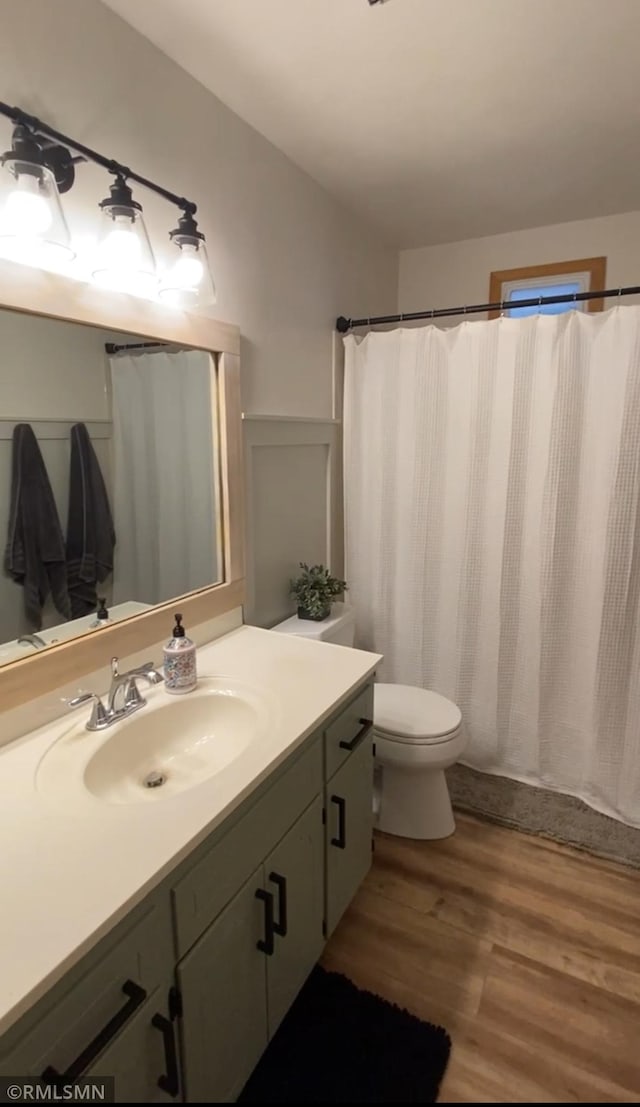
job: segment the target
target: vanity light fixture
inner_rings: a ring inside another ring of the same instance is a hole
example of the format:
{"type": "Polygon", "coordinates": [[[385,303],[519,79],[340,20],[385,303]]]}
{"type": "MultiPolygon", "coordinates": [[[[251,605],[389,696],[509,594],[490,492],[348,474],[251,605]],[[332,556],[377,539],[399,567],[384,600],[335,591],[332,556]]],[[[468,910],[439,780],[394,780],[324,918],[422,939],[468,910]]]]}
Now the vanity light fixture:
{"type": "Polygon", "coordinates": [[[92,275],[96,282],[109,289],[143,295],[151,295],[157,286],[155,259],[144,221],[141,203],[133,199],[132,191],[122,173],[118,173],[110,188],[110,195],[98,203],[102,213],[102,222],[92,275]]]}
{"type": "Polygon", "coordinates": [[[177,228],[169,232],[170,240],[179,248],[179,255],[163,278],[160,289],[160,296],[163,300],[184,307],[199,306],[216,303],[216,293],[209,265],[204,235],[198,228],[193,211],[185,209],[179,219],[177,228]]]}
{"type": "Polygon", "coordinates": [[[141,202],[133,198],[131,182],[151,190],[180,209],[179,225],[168,234],[178,253],[163,279],[160,294],[164,301],[182,307],[193,307],[215,303],[215,291],[204,238],[195,221],[196,203],[168,190],[120,163],[61,133],[39,119],[0,101],[0,114],[14,122],[12,149],[0,157],[0,252],[15,260],[49,268],[45,256],[46,250],[70,258],[74,256],[59,194],[67,191],[73,185],[76,162],[90,161],[102,167],[114,177],[109,196],[100,202],[102,224],[96,254],[89,268],[93,280],[105,287],[148,297],[158,294],[158,281],[153,249],[144,221],[141,202]]]}
{"type": "Polygon", "coordinates": [[[19,124],[13,130],[11,150],[0,155],[0,243],[3,251],[13,260],[44,267],[56,266],[75,257],[70,244],[70,236],[62,207],[54,168],[58,173],[63,192],[68,181],[74,181],[73,160],[69,152],[52,144],[45,148],[28,127],[19,124]]]}

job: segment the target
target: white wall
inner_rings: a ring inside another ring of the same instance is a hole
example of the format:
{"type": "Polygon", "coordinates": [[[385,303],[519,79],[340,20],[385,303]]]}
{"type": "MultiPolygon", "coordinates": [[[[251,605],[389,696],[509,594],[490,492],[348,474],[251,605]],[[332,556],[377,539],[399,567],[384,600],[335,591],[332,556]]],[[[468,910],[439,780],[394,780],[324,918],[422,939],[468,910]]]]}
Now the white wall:
{"type": "MultiPolygon", "coordinates": [[[[238,324],[242,332],[241,361],[243,408],[250,413],[330,419],[332,414],[332,331],[336,316],[391,311],[397,297],[397,253],[221,102],[97,0],[0,0],[0,48],[1,98],[31,111],[64,132],[115,158],[166,187],[197,202],[199,223],[205,233],[218,291],[214,316],[238,324]]],[[[97,202],[106,195],[110,177],[93,165],[80,165],[73,190],[63,198],[73,237],[80,245],[96,235],[97,202]]],[[[277,595],[285,595],[290,569],[302,556],[321,561],[326,550],[301,549],[293,536],[288,558],[281,558],[278,532],[283,513],[295,518],[299,505],[286,480],[269,494],[280,509],[274,513],[272,565],[277,595]]],[[[175,222],[175,209],[149,192],[137,191],[160,263],[170,251],[167,234],[175,222]]],[[[258,622],[278,614],[267,596],[263,610],[251,613],[258,622]]],[[[0,119],[0,148],[8,149],[11,126],[0,119]]],[[[324,492],[316,511],[327,512],[324,492]]]]}
{"type": "MultiPolygon", "coordinates": [[[[398,310],[404,312],[488,302],[489,280],[492,271],[594,256],[607,256],[607,287],[640,285],[640,211],[543,227],[400,252],[398,310]]],[[[460,318],[441,320],[443,325],[456,325],[460,318]]],[[[628,297],[622,303],[640,302],[637,298],[628,297]]]]}
{"type": "MultiPolygon", "coordinates": [[[[331,331],[336,315],[389,310],[397,295],[397,256],[352,214],[345,211],[303,172],[174,63],[96,0],[0,0],[0,67],[3,100],[26,108],[66,132],[198,203],[201,225],[206,234],[218,289],[217,317],[239,324],[243,337],[243,407],[252,413],[331,416],[331,331]]],[[[107,192],[109,175],[93,166],[79,166],[76,186],[64,199],[75,236],[95,233],[96,204],[107,192]]],[[[175,208],[147,192],[139,191],[154,244],[167,255],[167,231],[175,224],[175,208]]],[[[0,135],[5,150],[11,127],[2,125],[0,135]]]]}

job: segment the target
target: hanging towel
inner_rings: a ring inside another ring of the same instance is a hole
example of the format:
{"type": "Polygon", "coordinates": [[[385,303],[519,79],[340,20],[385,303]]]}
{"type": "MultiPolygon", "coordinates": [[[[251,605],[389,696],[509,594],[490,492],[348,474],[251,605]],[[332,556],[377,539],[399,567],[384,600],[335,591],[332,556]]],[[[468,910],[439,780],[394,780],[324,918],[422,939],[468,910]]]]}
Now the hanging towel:
{"type": "Polygon", "coordinates": [[[65,546],[57,509],[41,451],[30,424],[17,424],[13,430],[11,494],[8,534],[4,562],[5,572],[23,586],[25,611],[30,624],[36,629],[41,628],[43,606],[50,591],[56,608],[66,620],[71,614],[67,588],[65,546]]]}
{"type": "Polygon", "coordinates": [[[115,535],[111,510],[102,473],[86,427],[82,422],[71,427],[71,444],[69,502],[66,549],[68,586],[72,617],[76,618],[94,612],[97,605],[96,585],[106,579],[113,570],[113,558],[115,535]]]}

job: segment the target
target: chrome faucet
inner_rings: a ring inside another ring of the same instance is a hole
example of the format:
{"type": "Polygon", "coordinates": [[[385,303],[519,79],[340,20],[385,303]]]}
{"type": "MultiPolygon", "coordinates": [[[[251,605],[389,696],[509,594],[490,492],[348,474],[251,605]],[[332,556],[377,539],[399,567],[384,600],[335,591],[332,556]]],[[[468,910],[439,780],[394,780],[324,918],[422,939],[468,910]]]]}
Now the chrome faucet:
{"type": "Polygon", "coordinates": [[[143,678],[153,685],[163,683],[164,677],[151,661],[123,673],[119,672],[118,657],[113,657],[111,661],[112,678],[105,706],[99,696],[92,692],[88,692],[66,701],[68,707],[74,709],[89,702],[93,704],[91,714],[86,726],[87,731],[102,730],[127,717],[146,704],[146,700],[142,696],[137,685],[137,679],[143,678]]]}
{"type": "Polygon", "coordinates": [[[123,712],[128,714],[147,703],[141,695],[137,686],[136,679],[143,678],[153,685],[160,683],[164,680],[162,675],[156,668],[153,662],[147,662],[140,666],[123,673],[119,673],[119,663],[117,657],[113,657],[111,661],[112,680],[108,694],[106,711],[108,715],[116,715],[123,712]]]}
{"type": "Polygon", "coordinates": [[[33,646],[37,649],[45,648],[47,644],[42,637],[37,634],[26,634],[21,636],[17,640],[17,644],[24,643],[29,644],[33,646]]]}

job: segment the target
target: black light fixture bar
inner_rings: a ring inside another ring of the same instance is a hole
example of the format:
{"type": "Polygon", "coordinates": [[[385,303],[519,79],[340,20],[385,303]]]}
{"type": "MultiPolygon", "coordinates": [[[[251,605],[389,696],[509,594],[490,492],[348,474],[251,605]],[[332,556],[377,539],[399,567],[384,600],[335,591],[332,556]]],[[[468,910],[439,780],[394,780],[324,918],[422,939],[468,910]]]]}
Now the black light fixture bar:
{"type": "Polygon", "coordinates": [[[336,328],[339,333],[346,334],[349,330],[359,327],[447,317],[488,312],[503,312],[514,308],[531,307],[585,301],[634,295],[640,295],[640,285],[612,289],[551,296],[543,296],[515,301],[506,301],[423,311],[366,318],[351,319],[340,315],[336,321],[336,328]]]}
{"type": "Polygon", "coordinates": [[[198,208],[195,203],[168,190],[113,159],[107,158],[95,150],[56,130],[36,117],[29,114],[18,108],[0,101],[0,114],[11,120],[17,125],[23,125],[35,134],[46,137],[63,146],[69,147],[89,160],[99,165],[112,174],[121,176],[128,180],[132,180],[159,195],[185,212],[193,215],[198,208]]]}

